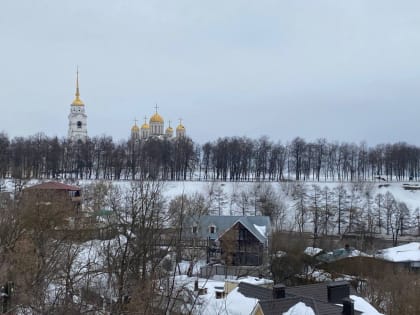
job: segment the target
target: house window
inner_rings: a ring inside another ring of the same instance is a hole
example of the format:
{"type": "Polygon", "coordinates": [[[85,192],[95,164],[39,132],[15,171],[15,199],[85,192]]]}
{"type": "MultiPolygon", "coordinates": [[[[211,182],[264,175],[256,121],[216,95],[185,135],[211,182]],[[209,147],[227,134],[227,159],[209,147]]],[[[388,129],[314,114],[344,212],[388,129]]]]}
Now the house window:
{"type": "Polygon", "coordinates": [[[209,227],[209,232],[210,234],[214,234],[216,231],[216,226],[213,225],[209,227]]]}
{"type": "Polygon", "coordinates": [[[245,240],[246,238],[246,230],[244,229],[240,229],[239,232],[239,240],[245,240]]]}

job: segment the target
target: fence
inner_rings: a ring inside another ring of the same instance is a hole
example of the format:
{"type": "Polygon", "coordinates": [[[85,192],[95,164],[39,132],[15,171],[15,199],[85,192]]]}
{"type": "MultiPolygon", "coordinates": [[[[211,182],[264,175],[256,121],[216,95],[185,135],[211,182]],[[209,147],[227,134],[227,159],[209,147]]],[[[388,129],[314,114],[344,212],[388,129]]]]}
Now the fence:
{"type": "Polygon", "coordinates": [[[208,279],[213,277],[217,275],[220,276],[226,276],[224,277],[230,276],[239,277],[244,276],[263,277],[267,277],[269,272],[266,267],[262,266],[236,266],[214,265],[209,265],[200,268],[200,277],[208,279]]]}

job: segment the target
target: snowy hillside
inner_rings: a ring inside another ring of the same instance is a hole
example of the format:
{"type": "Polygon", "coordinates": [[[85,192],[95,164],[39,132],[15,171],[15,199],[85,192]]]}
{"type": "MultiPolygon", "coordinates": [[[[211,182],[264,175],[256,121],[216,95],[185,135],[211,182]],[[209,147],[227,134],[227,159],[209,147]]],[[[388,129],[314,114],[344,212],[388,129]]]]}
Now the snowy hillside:
{"type": "MultiPolygon", "coordinates": [[[[291,202],[290,192],[293,182],[208,182],[186,181],[184,182],[166,182],[164,186],[164,193],[169,199],[181,194],[192,194],[197,192],[206,195],[212,190],[220,188],[228,199],[242,192],[247,192],[251,193],[259,186],[270,186],[287,202],[291,202]]],[[[392,193],[396,200],[405,202],[410,209],[414,210],[420,207],[420,190],[408,190],[404,189],[404,183],[398,182],[386,183],[387,187],[382,183],[376,183],[368,182],[355,185],[363,185],[365,188],[372,189],[372,194],[375,195],[379,193],[384,195],[388,192],[392,193]]],[[[349,191],[354,183],[342,182],[299,182],[309,188],[313,185],[319,186],[321,189],[327,187],[332,190],[342,185],[349,191]]],[[[229,207],[225,206],[226,215],[229,211],[229,207]]]]}
{"type": "MultiPolygon", "coordinates": [[[[340,222],[340,233],[352,231],[369,221],[374,233],[382,233],[389,232],[397,222],[403,222],[405,233],[410,230],[412,234],[417,233],[420,227],[419,219],[420,195],[417,184],[410,184],[402,182],[363,182],[357,183],[339,182],[217,182],[194,181],[162,182],[162,193],[167,206],[174,198],[183,194],[192,198],[200,196],[212,215],[254,215],[262,214],[272,216],[274,226],[284,230],[292,230],[311,231],[316,220],[327,222],[323,228],[328,233],[338,232],[337,222],[340,222]]],[[[118,186],[124,191],[130,189],[131,181],[113,181],[112,184],[118,186]]],[[[3,189],[13,192],[17,185],[11,180],[6,180],[2,185],[3,189]]],[[[98,182],[87,180],[72,183],[80,185],[83,189],[98,182]]],[[[35,184],[35,179],[25,183],[25,187],[35,184]]],[[[323,232],[321,228],[319,233],[323,232]]]]}

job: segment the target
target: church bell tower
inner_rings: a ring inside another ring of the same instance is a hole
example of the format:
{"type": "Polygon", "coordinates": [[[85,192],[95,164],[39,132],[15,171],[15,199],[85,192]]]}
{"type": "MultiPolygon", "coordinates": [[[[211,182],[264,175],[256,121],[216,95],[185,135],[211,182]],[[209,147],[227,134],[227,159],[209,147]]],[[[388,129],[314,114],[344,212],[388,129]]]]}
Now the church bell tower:
{"type": "Polygon", "coordinates": [[[77,69],[76,85],[76,89],[75,98],[71,105],[70,112],[68,116],[69,121],[68,136],[69,141],[76,141],[80,140],[84,143],[87,139],[87,116],[85,112],[85,105],[80,98],[79,87],[79,73],[77,69]]]}

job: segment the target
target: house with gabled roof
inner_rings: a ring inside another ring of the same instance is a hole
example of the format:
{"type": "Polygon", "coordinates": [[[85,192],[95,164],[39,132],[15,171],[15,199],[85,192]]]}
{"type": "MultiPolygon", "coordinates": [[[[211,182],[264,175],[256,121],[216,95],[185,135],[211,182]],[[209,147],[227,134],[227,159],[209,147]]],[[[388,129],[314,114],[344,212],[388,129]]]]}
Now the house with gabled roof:
{"type": "Polygon", "coordinates": [[[42,183],[38,184],[29,187],[24,190],[29,191],[36,191],[40,190],[45,191],[56,191],[56,192],[60,191],[71,192],[75,192],[74,196],[75,195],[80,195],[75,193],[81,191],[80,187],[52,181],[42,183]]]}
{"type": "Polygon", "coordinates": [[[290,314],[300,314],[289,311],[300,305],[305,306],[305,309],[313,311],[309,314],[322,315],[357,315],[359,314],[380,315],[375,308],[357,294],[347,281],[328,282],[288,287],[280,284],[276,285],[271,289],[247,283],[240,283],[237,291],[247,298],[253,298],[259,301],[251,313],[253,315],[259,315],[290,314]]]}
{"type": "Polygon", "coordinates": [[[185,220],[183,238],[192,238],[206,240],[212,243],[211,250],[219,255],[222,260],[228,265],[257,266],[262,264],[264,253],[268,246],[268,242],[271,229],[270,217],[264,216],[212,216],[207,215],[198,217],[189,217],[185,220]]]}
{"type": "Polygon", "coordinates": [[[69,185],[60,182],[48,181],[25,188],[22,195],[23,199],[43,206],[54,207],[60,210],[63,215],[68,218],[78,218],[81,213],[81,203],[82,199],[81,194],[81,188],[77,186],[69,185]]]}

